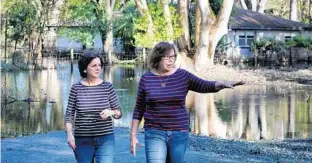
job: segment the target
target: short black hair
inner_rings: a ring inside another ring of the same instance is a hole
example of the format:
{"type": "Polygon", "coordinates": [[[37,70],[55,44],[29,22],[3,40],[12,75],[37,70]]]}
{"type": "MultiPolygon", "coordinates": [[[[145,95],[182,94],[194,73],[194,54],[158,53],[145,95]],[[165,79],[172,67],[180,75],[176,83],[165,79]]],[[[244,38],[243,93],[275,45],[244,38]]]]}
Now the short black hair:
{"type": "Polygon", "coordinates": [[[100,57],[101,56],[93,52],[84,52],[82,57],[81,55],[81,57],[78,62],[78,66],[80,74],[80,75],[82,78],[86,78],[88,73],[84,72],[87,68],[91,61],[96,58],[99,58],[101,63],[101,67],[103,68],[104,64],[103,59],[100,57]]]}
{"type": "Polygon", "coordinates": [[[164,57],[166,53],[166,52],[173,49],[176,57],[177,53],[177,49],[173,43],[165,42],[158,42],[153,48],[149,54],[147,62],[150,69],[157,69],[159,68],[159,64],[163,56],[164,57]]]}

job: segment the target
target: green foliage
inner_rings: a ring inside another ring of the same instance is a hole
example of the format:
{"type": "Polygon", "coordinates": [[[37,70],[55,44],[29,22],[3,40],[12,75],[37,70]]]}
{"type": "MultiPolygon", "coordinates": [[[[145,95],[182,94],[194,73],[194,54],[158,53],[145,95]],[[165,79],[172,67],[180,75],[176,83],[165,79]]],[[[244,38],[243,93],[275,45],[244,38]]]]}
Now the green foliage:
{"type": "Polygon", "coordinates": [[[282,51],[284,48],[285,50],[285,43],[281,41],[271,38],[262,38],[257,41],[253,42],[251,45],[251,49],[253,50],[257,49],[258,51],[263,52],[268,50],[275,51],[275,52],[282,51]]]}
{"type": "MultiPolygon", "coordinates": [[[[115,19],[114,24],[114,29],[113,27],[114,32],[114,36],[117,37],[121,38],[123,40],[132,40],[135,32],[135,21],[138,17],[138,13],[137,15],[135,4],[130,2],[122,13],[123,15],[120,17],[115,19]]],[[[133,42],[132,44],[134,44],[133,42]]]]}
{"type": "Polygon", "coordinates": [[[13,53],[12,56],[12,64],[14,65],[23,64],[25,62],[25,58],[23,54],[19,51],[17,51],[13,53]]]}
{"type": "Polygon", "coordinates": [[[228,38],[228,36],[227,35],[223,35],[219,42],[218,42],[216,50],[217,49],[218,49],[222,51],[226,51],[229,47],[231,43],[229,43],[228,38]]]}
{"type": "Polygon", "coordinates": [[[68,0],[63,6],[61,17],[60,17],[65,27],[57,31],[60,36],[71,38],[69,39],[80,42],[88,47],[92,47],[94,38],[101,33],[101,37],[107,37],[105,36],[107,29],[107,22],[106,15],[103,5],[96,4],[89,0],[68,0]]]}
{"type": "Polygon", "coordinates": [[[69,38],[70,39],[75,41],[80,42],[84,45],[86,45],[86,47],[91,48],[93,46],[94,34],[91,32],[90,32],[88,28],[78,27],[80,28],[70,28],[62,27],[64,28],[60,28],[57,32],[58,32],[58,35],[69,38]]]}
{"type": "Polygon", "coordinates": [[[37,22],[37,16],[36,18],[37,11],[35,7],[32,3],[27,3],[27,1],[19,0],[7,0],[5,6],[5,13],[6,17],[8,20],[8,38],[17,42],[21,41],[31,33],[32,27],[34,27],[37,22]]]}
{"type": "Polygon", "coordinates": [[[288,42],[287,41],[287,46],[290,47],[300,47],[305,48],[312,49],[312,37],[307,37],[300,35],[298,35],[288,42]]]}
{"type": "Polygon", "coordinates": [[[223,2],[223,0],[209,0],[210,5],[215,15],[218,15],[218,13],[220,9],[223,2]]]}
{"type": "Polygon", "coordinates": [[[151,37],[147,32],[149,20],[148,22],[148,15],[146,14],[136,19],[135,24],[135,31],[136,29],[134,36],[135,40],[135,44],[138,46],[145,47],[152,47],[153,45],[153,40],[157,41],[155,42],[170,40],[174,40],[178,38],[182,33],[182,29],[179,24],[180,17],[176,14],[176,10],[174,6],[170,5],[169,7],[171,18],[173,28],[173,32],[174,31],[172,35],[168,35],[167,30],[166,30],[168,26],[166,22],[164,17],[164,10],[163,6],[160,1],[155,2],[157,3],[153,3],[151,2],[148,6],[149,10],[149,14],[151,14],[153,22],[154,28],[154,38],[151,38],[151,37]]]}

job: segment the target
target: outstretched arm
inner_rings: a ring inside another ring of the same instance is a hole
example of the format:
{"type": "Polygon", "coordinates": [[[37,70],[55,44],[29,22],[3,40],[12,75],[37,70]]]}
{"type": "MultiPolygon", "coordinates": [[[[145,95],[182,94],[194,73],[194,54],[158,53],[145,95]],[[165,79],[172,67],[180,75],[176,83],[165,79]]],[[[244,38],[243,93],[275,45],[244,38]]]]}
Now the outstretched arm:
{"type": "Polygon", "coordinates": [[[243,81],[235,82],[237,81],[210,81],[202,79],[187,71],[185,71],[188,79],[189,85],[189,90],[191,90],[200,93],[212,93],[217,92],[225,88],[233,88],[233,87],[245,84],[245,82],[243,81]]]}
{"type": "Polygon", "coordinates": [[[237,81],[239,82],[233,81],[218,81],[215,83],[215,87],[216,91],[219,91],[225,88],[234,88],[236,86],[243,85],[246,83],[243,81],[237,81]]]}

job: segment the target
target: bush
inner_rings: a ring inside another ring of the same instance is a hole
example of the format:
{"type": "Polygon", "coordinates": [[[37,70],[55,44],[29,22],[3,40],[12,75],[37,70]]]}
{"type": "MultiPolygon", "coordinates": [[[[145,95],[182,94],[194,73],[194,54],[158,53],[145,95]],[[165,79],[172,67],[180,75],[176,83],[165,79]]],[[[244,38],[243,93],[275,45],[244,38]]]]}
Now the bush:
{"type": "Polygon", "coordinates": [[[26,70],[31,69],[27,64],[24,56],[21,51],[17,51],[15,52],[11,55],[12,57],[12,63],[6,63],[2,62],[1,65],[1,70],[4,71],[13,71],[26,70]]]}
{"type": "Polygon", "coordinates": [[[298,47],[312,49],[312,37],[305,37],[301,35],[299,35],[293,38],[293,39],[286,43],[286,45],[290,48],[294,47],[298,47]]]}
{"type": "Polygon", "coordinates": [[[15,51],[14,53],[13,51],[12,58],[12,64],[16,66],[24,65],[25,63],[25,58],[23,54],[21,54],[23,53],[19,51],[15,51]]]}

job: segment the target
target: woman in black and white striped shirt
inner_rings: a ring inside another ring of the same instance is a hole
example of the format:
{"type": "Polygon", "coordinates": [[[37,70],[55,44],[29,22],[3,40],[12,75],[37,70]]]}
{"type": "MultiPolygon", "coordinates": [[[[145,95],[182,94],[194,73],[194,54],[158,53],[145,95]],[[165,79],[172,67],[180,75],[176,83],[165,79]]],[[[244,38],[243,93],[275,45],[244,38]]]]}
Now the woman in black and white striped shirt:
{"type": "Polygon", "coordinates": [[[103,67],[103,60],[98,56],[89,52],[84,54],[78,62],[80,75],[83,79],[79,82],[73,85],[70,92],[65,118],[65,124],[67,135],[67,139],[69,146],[73,149],[78,163],[90,163],[94,158],[97,163],[108,163],[113,162],[115,140],[113,130],[113,123],[112,118],[119,119],[122,115],[118,98],[112,84],[108,82],[105,82],[99,78],[101,72],[103,67]],[[75,128],[72,132],[72,124],[73,120],[75,124],[75,128]]]}

